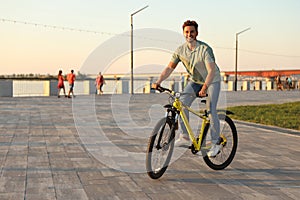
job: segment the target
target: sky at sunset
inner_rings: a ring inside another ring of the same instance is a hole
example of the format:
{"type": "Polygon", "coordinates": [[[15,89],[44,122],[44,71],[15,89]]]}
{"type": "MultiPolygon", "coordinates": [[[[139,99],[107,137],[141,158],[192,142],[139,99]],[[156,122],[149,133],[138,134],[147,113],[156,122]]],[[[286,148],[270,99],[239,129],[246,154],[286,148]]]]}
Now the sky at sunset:
{"type": "Polygon", "coordinates": [[[235,64],[235,34],[250,27],[251,29],[239,35],[238,69],[244,70],[300,69],[300,27],[299,23],[300,15],[300,0],[212,0],[208,1],[198,0],[185,1],[171,0],[112,0],[108,1],[96,0],[0,0],[1,5],[0,10],[0,74],[56,74],[61,68],[65,73],[71,69],[85,73],[96,73],[100,71],[107,73],[127,73],[130,69],[130,14],[147,5],[150,6],[133,16],[134,29],[137,34],[141,29],[140,34],[134,37],[136,51],[134,55],[135,66],[148,66],[141,72],[153,72],[160,71],[162,66],[168,64],[172,53],[183,41],[181,26],[185,20],[189,19],[197,21],[199,25],[199,34],[198,39],[207,43],[213,48],[217,63],[222,71],[233,71],[235,64]],[[89,62],[92,57],[97,58],[94,62],[89,62]],[[159,42],[165,42],[167,45],[160,45],[159,42]],[[146,40],[153,40],[149,44],[146,40]],[[94,67],[87,67],[88,63],[94,67]]]}

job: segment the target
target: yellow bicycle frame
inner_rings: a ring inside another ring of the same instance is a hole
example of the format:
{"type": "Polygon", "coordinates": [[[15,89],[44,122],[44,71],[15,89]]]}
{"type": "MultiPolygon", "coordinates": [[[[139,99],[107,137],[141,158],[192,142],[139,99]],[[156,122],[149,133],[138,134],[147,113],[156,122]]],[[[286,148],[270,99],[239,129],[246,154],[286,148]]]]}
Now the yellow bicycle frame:
{"type": "Polygon", "coordinates": [[[209,118],[203,115],[202,113],[194,111],[194,110],[187,106],[183,105],[179,98],[175,98],[175,100],[173,103],[173,107],[180,111],[180,116],[188,132],[190,138],[195,148],[195,150],[199,151],[201,149],[201,145],[203,137],[204,130],[207,123],[209,123],[209,118]],[[190,112],[194,114],[203,119],[200,132],[198,141],[193,132],[186,116],[184,112],[183,111],[184,108],[188,110],[190,112]]]}

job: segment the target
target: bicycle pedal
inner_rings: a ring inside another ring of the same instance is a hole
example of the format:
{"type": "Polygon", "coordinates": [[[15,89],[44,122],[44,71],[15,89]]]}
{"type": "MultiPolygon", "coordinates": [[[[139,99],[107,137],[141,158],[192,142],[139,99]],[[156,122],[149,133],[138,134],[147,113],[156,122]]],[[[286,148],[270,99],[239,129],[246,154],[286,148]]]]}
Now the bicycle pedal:
{"type": "Polygon", "coordinates": [[[224,141],[222,137],[219,137],[217,143],[215,144],[219,145],[224,141]]]}

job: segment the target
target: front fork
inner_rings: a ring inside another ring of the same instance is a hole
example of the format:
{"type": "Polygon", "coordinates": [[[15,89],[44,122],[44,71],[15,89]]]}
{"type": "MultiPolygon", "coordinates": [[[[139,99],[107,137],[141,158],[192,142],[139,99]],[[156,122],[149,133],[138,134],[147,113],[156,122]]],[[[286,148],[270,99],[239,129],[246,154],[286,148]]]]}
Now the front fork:
{"type": "Polygon", "coordinates": [[[171,120],[174,124],[175,128],[174,126],[175,130],[178,130],[178,124],[179,112],[173,109],[174,108],[170,108],[168,109],[167,110],[165,114],[165,117],[171,119],[171,120]]]}
{"type": "MultiPolygon", "coordinates": [[[[171,131],[176,131],[178,128],[178,117],[179,115],[177,111],[172,109],[171,106],[169,109],[168,107],[165,115],[165,120],[169,119],[171,120],[173,124],[170,131],[173,132],[171,131]]],[[[161,149],[162,148],[164,144],[161,144],[161,142],[163,135],[164,130],[167,122],[165,122],[163,126],[158,135],[159,136],[158,141],[156,148],[159,149],[161,149]]],[[[171,137],[172,138],[171,136],[168,140],[168,145],[171,141],[171,137]]]]}

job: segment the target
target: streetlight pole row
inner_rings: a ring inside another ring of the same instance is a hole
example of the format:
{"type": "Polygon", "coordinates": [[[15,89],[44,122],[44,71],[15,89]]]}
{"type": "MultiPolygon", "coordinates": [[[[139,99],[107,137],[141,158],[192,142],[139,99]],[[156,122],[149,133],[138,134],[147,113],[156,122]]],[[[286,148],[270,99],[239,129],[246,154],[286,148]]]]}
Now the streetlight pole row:
{"type": "Polygon", "coordinates": [[[148,5],[144,7],[131,14],[130,18],[131,24],[131,76],[130,80],[131,84],[131,94],[134,94],[133,81],[133,16],[139,12],[147,8],[148,6],[148,5]]]}
{"type": "Polygon", "coordinates": [[[246,29],[244,29],[244,30],[237,33],[236,34],[236,48],[235,63],[235,75],[234,86],[234,90],[237,91],[237,71],[238,55],[238,35],[240,35],[240,34],[245,32],[251,29],[250,27],[246,29]]]}

